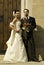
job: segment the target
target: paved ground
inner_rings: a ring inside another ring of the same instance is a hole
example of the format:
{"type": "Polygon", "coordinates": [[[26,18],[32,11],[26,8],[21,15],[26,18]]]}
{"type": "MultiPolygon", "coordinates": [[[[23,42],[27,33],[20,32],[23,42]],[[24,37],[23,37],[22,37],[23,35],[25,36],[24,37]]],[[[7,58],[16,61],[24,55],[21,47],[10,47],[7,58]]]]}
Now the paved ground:
{"type": "Polygon", "coordinates": [[[12,63],[8,62],[3,62],[3,59],[4,55],[0,55],[0,65],[44,65],[44,61],[38,62],[31,62],[33,61],[24,63],[20,62],[19,63],[17,62],[10,62],[12,63]]]}

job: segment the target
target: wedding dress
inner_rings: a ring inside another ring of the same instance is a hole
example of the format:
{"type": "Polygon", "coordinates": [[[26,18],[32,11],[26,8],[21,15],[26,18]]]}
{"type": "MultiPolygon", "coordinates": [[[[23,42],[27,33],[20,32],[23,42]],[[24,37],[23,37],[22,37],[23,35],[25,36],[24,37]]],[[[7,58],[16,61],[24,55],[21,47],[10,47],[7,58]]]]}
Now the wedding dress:
{"type": "MultiPolygon", "coordinates": [[[[6,43],[8,47],[7,48],[3,61],[10,61],[10,62],[14,61],[19,62],[19,61],[23,62],[27,62],[28,60],[27,59],[27,55],[23,41],[21,35],[21,31],[18,32],[18,33],[13,30],[12,29],[10,37],[8,41],[6,43]]],[[[16,30],[20,30],[20,27],[21,23],[22,22],[18,21],[14,24],[16,26],[16,30]]]]}

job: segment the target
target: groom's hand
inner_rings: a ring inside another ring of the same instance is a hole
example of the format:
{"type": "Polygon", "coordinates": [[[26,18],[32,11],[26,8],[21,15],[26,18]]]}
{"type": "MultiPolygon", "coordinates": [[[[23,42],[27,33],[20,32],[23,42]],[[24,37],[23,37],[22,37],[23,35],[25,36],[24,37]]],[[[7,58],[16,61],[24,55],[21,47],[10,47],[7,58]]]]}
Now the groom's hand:
{"type": "Polygon", "coordinates": [[[25,31],[29,32],[31,31],[27,30],[25,31]]]}

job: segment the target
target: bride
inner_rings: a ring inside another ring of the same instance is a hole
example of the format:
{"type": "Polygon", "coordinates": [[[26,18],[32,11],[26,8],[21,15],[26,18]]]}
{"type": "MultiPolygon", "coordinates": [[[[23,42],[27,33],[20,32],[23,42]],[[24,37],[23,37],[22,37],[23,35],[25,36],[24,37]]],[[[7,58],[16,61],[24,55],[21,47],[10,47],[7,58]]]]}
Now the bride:
{"type": "Polygon", "coordinates": [[[23,62],[27,62],[28,60],[27,61],[27,56],[26,52],[23,41],[22,42],[21,31],[21,27],[20,29],[21,22],[19,18],[20,16],[20,12],[18,11],[16,11],[15,15],[14,13],[15,17],[11,23],[10,24],[11,30],[12,28],[11,34],[9,40],[5,43],[7,44],[7,48],[3,61],[7,61],[12,62],[14,61],[19,62],[19,61],[23,62]]]}

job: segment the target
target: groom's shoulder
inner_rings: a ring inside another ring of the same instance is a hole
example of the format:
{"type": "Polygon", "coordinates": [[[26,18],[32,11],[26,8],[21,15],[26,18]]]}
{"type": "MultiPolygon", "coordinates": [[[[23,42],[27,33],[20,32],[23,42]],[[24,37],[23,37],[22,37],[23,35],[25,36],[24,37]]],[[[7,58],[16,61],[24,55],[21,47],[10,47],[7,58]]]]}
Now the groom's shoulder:
{"type": "Polygon", "coordinates": [[[21,18],[21,22],[23,22],[25,18],[23,18],[25,17],[21,18]]]}
{"type": "Polygon", "coordinates": [[[35,19],[35,17],[30,16],[29,15],[30,19],[35,19]]]}

